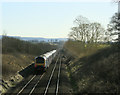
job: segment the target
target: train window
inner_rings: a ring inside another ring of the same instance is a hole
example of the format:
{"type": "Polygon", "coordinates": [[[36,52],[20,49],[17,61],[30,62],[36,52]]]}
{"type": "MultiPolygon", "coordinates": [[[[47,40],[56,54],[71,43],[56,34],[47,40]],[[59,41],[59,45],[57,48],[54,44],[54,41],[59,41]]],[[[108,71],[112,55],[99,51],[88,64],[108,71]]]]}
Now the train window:
{"type": "Polygon", "coordinates": [[[44,58],[40,57],[36,58],[36,63],[44,63],[44,58]]]}

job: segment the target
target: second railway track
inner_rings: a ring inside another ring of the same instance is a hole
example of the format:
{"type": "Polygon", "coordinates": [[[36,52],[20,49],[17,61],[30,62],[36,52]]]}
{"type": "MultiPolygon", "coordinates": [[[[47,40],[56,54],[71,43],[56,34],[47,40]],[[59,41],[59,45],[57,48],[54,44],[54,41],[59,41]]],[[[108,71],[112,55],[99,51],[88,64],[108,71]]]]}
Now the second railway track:
{"type": "MultiPolygon", "coordinates": [[[[41,93],[40,90],[36,92],[35,91],[36,89],[40,89],[39,86],[40,85],[42,84],[40,82],[41,80],[44,75],[44,74],[48,74],[46,73],[44,73],[41,75],[36,76],[38,75],[34,75],[31,79],[20,91],[20,93],[19,91],[17,95],[21,94],[20,95],[23,93],[28,93],[26,94],[31,95],[37,93],[41,93]]],[[[54,65],[54,69],[53,67],[52,72],[50,76],[51,80],[52,78],[52,77],[56,68],[59,58],[59,55],[54,65]]],[[[47,70],[46,72],[48,72],[47,70]]],[[[50,82],[50,79],[49,80],[50,82]]],[[[49,82],[48,81],[48,83],[49,83],[49,82]]],[[[48,85],[48,87],[49,87],[49,86],[48,85]]],[[[47,91],[46,90],[46,92],[47,92],[47,91]]]]}
{"type": "Polygon", "coordinates": [[[57,95],[58,93],[59,88],[60,76],[60,72],[61,68],[60,70],[61,66],[61,58],[60,56],[56,63],[54,68],[53,69],[49,79],[47,85],[45,89],[44,95],[51,93],[53,93],[57,95]]]}
{"type": "Polygon", "coordinates": [[[33,94],[38,94],[38,93],[43,95],[50,94],[56,94],[57,95],[58,91],[59,93],[59,88],[60,78],[59,80],[60,76],[61,60],[60,55],[59,55],[55,63],[54,61],[51,65],[51,68],[50,69],[46,71],[46,73],[43,78],[38,84],[36,88],[33,92],[33,94]]]}
{"type": "Polygon", "coordinates": [[[15,92],[16,94],[17,95],[21,95],[25,93],[29,95],[36,94],[41,94],[45,95],[49,93],[55,93],[57,95],[59,91],[60,78],[61,58],[59,54],[58,57],[57,57],[55,62],[55,59],[45,73],[42,73],[37,75],[33,75],[30,80],[25,83],[23,87],[17,88],[15,88],[20,90],[13,91],[11,94],[15,92]]]}

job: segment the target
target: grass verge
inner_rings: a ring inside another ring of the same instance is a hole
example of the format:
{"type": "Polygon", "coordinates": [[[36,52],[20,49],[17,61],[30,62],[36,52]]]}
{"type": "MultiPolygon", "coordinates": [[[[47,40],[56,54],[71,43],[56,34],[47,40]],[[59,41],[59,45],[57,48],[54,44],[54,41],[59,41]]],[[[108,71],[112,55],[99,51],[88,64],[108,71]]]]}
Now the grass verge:
{"type": "MultiPolygon", "coordinates": [[[[68,48],[65,48],[67,52],[68,50],[69,54],[71,54],[74,59],[73,59],[68,63],[68,67],[69,77],[71,81],[71,84],[73,88],[74,93],[78,94],[79,93],[120,93],[119,91],[120,85],[119,80],[120,68],[119,64],[120,62],[119,55],[120,51],[117,45],[107,46],[100,48],[101,47],[94,49],[96,50],[90,51],[87,48],[86,52],[85,49],[80,50],[82,48],[79,46],[75,47],[75,43],[74,42],[74,47],[70,47],[71,45],[64,46],[68,48]],[[76,49],[77,47],[78,49],[76,49]],[[85,53],[83,52],[85,51],[85,53]],[[73,51],[73,55],[72,53],[73,51]],[[75,52],[77,53],[74,53],[75,52]]],[[[90,48],[95,48],[94,46],[90,48]]]]}

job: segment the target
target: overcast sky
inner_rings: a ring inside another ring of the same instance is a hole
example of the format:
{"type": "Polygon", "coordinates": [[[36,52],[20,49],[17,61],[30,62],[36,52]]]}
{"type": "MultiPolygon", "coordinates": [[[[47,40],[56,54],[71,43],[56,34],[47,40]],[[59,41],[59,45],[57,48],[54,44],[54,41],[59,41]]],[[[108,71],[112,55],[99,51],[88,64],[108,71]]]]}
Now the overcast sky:
{"type": "Polygon", "coordinates": [[[107,24],[109,23],[110,19],[114,13],[118,11],[118,9],[117,4],[113,3],[111,0],[107,2],[96,0],[97,1],[93,0],[88,2],[87,0],[84,2],[68,2],[70,0],[67,0],[67,2],[48,2],[49,1],[43,2],[15,2],[15,0],[11,2],[8,2],[7,0],[1,4],[2,6],[2,30],[1,34],[2,34],[4,30],[7,34],[7,35],[20,36],[38,37],[57,38],[62,38],[67,37],[69,32],[71,31],[70,28],[74,25],[73,22],[77,16],[81,15],[87,18],[92,22],[98,22],[102,24],[102,26],[106,28],[107,24]]]}

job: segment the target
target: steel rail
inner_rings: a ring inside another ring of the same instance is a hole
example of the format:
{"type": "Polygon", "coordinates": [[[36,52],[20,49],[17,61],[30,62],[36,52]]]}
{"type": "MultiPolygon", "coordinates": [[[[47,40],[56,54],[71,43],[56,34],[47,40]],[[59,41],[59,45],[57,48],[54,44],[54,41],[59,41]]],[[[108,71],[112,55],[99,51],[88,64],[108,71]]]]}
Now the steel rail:
{"type": "Polygon", "coordinates": [[[60,79],[60,73],[61,63],[61,59],[60,57],[60,62],[58,74],[58,77],[56,89],[56,95],[58,94],[59,85],[60,79]]]}
{"type": "MultiPolygon", "coordinates": [[[[49,87],[49,85],[51,81],[52,77],[56,67],[57,62],[58,62],[59,57],[58,55],[58,59],[57,59],[54,67],[51,74],[48,84],[46,88],[45,93],[44,95],[46,94],[49,87]]],[[[31,82],[36,76],[35,74],[30,80],[31,81],[26,82],[28,83],[26,84],[25,85],[17,94],[18,95],[22,93],[24,91],[22,90],[26,90],[25,89],[31,82]]],[[[42,74],[40,78],[30,91],[29,95],[31,95],[40,81],[44,75],[46,73],[42,74]]]]}
{"type": "Polygon", "coordinates": [[[26,82],[28,83],[16,94],[18,95],[25,89],[36,76],[35,74],[30,80],[31,81],[26,82]]]}
{"type": "Polygon", "coordinates": [[[45,90],[44,95],[46,95],[50,84],[51,82],[51,80],[53,76],[56,66],[56,65],[58,61],[59,57],[58,55],[58,59],[57,59],[54,67],[51,74],[48,82],[45,90]]]}
{"type": "Polygon", "coordinates": [[[44,73],[37,82],[32,89],[29,94],[30,95],[31,95],[38,84],[44,75],[46,73],[44,73]]]}

